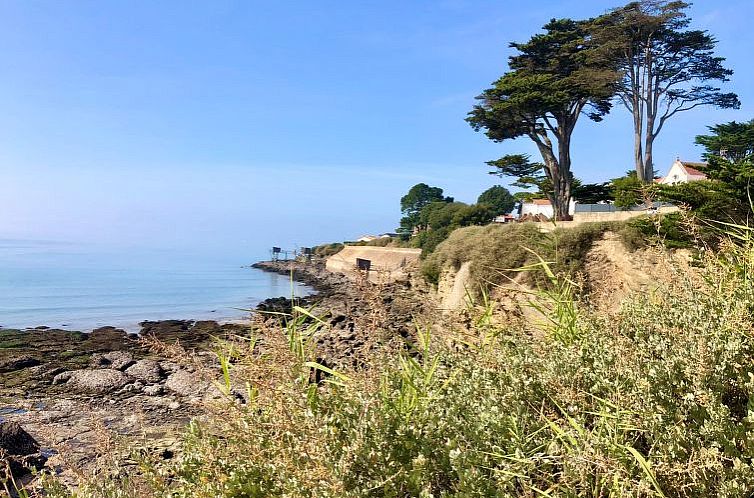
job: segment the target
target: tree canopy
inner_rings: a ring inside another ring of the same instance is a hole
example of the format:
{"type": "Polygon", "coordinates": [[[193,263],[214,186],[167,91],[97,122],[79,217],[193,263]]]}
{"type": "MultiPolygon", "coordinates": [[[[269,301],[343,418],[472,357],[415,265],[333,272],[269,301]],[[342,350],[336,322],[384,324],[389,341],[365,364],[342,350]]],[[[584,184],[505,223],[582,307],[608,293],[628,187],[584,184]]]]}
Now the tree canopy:
{"type": "Polygon", "coordinates": [[[707,165],[702,169],[712,181],[698,182],[673,189],[668,189],[664,194],[672,200],[684,203],[696,210],[699,215],[707,218],[740,221],[751,215],[750,197],[754,188],[754,120],[741,123],[735,121],[708,127],[710,134],[697,136],[695,142],[705,148],[703,155],[707,165]]]}
{"type": "Polygon", "coordinates": [[[453,202],[453,198],[443,196],[443,189],[438,187],[433,187],[424,183],[420,183],[413,186],[400,200],[400,205],[403,216],[400,222],[400,226],[398,230],[404,238],[410,235],[416,227],[420,227],[421,223],[420,214],[422,210],[428,205],[435,202],[440,202],[444,203],[453,202]]]}
{"type": "Polygon", "coordinates": [[[486,190],[478,197],[477,202],[479,204],[484,204],[489,206],[492,208],[494,216],[510,213],[515,205],[516,200],[508,190],[508,189],[500,185],[495,185],[486,190]]]}
{"type": "Polygon", "coordinates": [[[596,121],[609,111],[619,75],[612,67],[587,54],[591,21],[576,21],[569,19],[552,19],[544,28],[545,32],[534,36],[527,43],[510,43],[519,52],[508,60],[510,70],[476,98],[480,101],[469,114],[467,120],[476,131],[483,130],[489,139],[499,142],[524,136],[534,141],[542,157],[543,163],[531,163],[525,155],[509,155],[489,163],[498,168],[499,174],[511,174],[520,178],[538,178],[542,175],[551,185],[549,197],[553,204],[558,219],[569,219],[568,208],[571,196],[571,171],[570,140],[578,118],[583,112],[596,121]]]}
{"type": "Polygon", "coordinates": [[[736,93],[724,92],[712,82],[726,82],[733,71],[723,66],[724,58],[714,55],[716,40],[707,31],[687,29],[691,21],[685,12],[690,4],[674,0],[643,0],[631,2],[597,19],[592,27],[592,43],[595,49],[591,54],[604,60],[613,59],[616,68],[623,74],[617,93],[620,101],[632,115],[634,131],[634,161],[638,179],[645,183],[653,181],[653,144],[668,120],[679,113],[704,105],[726,108],[737,108],[740,104],[736,93]]]}

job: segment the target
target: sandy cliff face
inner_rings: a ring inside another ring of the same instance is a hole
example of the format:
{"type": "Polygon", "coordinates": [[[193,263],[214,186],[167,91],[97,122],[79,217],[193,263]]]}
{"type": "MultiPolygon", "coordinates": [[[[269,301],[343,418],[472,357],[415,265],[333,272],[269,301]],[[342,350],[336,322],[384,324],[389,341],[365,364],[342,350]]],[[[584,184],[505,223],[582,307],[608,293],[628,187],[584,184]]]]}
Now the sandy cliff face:
{"type": "Polygon", "coordinates": [[[671,281],[679,271],[692,271],[690,266],[691,254],[686,250],[669,251],[652,247],[631,252],[625,247],[616,234],[608,232],[603,238],[594,244],[587,257],[584,275],[590,291],[588,296],[590,304],[601,310],[608,311],[617,311],[623,300],[633,292],[652,291],[664,282],[671,281]]]}
{"type": "Polygon", "coordinates": [[[456,310],[462,308],[466,303],[466,292],[470,285],[471,279],[471,262],[464,262],[458,270],[454,268],[444,268],[438,283],[437,294],[441,309],[446,310],[456,310]]]}
{"type": "MultiPolygon", "coordinates": [[[[611,311],[617,310],[624,299],[632,292],[651,290],[660,282],[673,278],[673,274],[680,267],[688,269],[690,257],[688,251],[679,251],[668,252],[655,248],[640,249],[634,252],[627,250],[616,233],[607,232],[602,239],[595,242],[588,253],[583,273],[580,277],[584,284],[585,291],[590,304],[600,309],[611,311]]],[[[459,268],[447,267],[442,269],[436,292],[436,299],[443,311],[458,311],[466,305],[466,289],[473,285],[470,272],[471,262],[464,262],[459,268]]],[[[493,297],[507,307],[521,307],[526,301],[524,292],[532,290],[514,281],[507,288],[520,288],[518,293],[496,288],[492,293],[493,297]]]]}

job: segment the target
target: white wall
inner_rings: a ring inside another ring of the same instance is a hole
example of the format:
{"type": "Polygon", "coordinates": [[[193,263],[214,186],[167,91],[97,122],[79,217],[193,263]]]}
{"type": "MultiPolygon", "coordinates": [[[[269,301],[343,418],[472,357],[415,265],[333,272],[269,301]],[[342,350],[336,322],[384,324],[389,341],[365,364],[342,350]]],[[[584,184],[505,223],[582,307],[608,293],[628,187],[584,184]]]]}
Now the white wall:
{"type": "MultiPolygon", "coordinates": [[[[521,213],[522,216],[527,214],[536,215],[540,214],[548,217],[549,218],[553,218],[554,214],[554,207],[550,204],[542,205],[531,203],[523,203],[521,213]]],[[[572,199],[569,206],[569,214],[574,215],[576,202],[572,199]]]]}

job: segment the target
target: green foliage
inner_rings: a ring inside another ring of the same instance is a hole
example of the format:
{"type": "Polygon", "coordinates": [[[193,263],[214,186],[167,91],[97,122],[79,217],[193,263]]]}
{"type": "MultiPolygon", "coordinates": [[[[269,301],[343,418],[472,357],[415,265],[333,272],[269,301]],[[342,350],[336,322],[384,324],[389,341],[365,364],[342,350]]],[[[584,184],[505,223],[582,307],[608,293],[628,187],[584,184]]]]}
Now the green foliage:
{"type": "Polygon", "coordinates": [[[495,216],[495,208],[486,204],[479,204],[469,205],[458,202],[434,202],[426,206],[419,215],[419,220],[426,229],[415,236],[411,242],[413,246],[422,249],[422,258],[434,251],[437,246],[456,228],[477,225],[485,225],[491,222],[495,216]]]}
{"type": "Polygon", "coordinates": [[[496,215],[496,211],[495,207],[487,204],[473,204],[475,205],[466,206],[456,212],[453,217],[452,222],[453,226],[462,227],[476,225],[485,225],[491,222],[496,215]]]}
{"type": "Polygon", "coordinates": [[[730,122],[709,127],[711,134],[696,136],[696,143],[705,147],[704,159],[708,162],[703,170],[713,182],[694,182],[693,186],[678,186],[663,193],[669,198],[688,205],[700,217],[713,220],[732,221],[742,221],[751,216],[751,207],[749,198],[754,176],[754,120],[744,123],[730,122]]]}
{"type": "Polygon", "coordinates": [[[401,211],[404,216],[401,218],[399,231],[404,238],[408,238],[416,227],[421,227],[420,214],[423,209],[428,205],[435,202],[453,202],[453,198],[443,196],[443,189],[438,187],[432,187],[424,183],[419,183],[411,188],[400,200],[401,211]]]}
{"type": "MultiPolygon", "coordinates": [[[[87,498],[164,496],[174,498],[300,496],[334,497],[399,496],[487,497],[536,496],[746,497],[754,494],[754,314],[753,234],[747,227],[734,227],[730,242],[717,254],[710,254],[695,273],[669,262],[670,278],[657,281],[654,292],[632,295],[616,314],[602,315],[569,302],[570,290],[544,258],[533,257],[558,292],[532,295],[532,303],[549,325],[529,324],[537,333],[491,324],[489,306],[471,307],[471,328],[462,334],[430,332],[430,327],[419,327],[407,348],[373,355],[370,364],[313,390],[298,374],[303,358],[284,336],[278,351],[273,337],[265,339],[267,354],[237,356],[232,366],[238,374],[244,366],[259,367],[258,395],[245,408],[229,401],[225,410],[191,423],[178,457],[164,462],[141,455],[127,477],[110,468],[80,483],[74,493],[47,479],[47,496],[87,498]]],[[[527,238],[525,226],[518,235],[527,238]]]]}
{"type": "Polygon", "coordinates": [[[629,209],[643,203],[645,199],[644,185],[638,178],[636,171],[629,171],[624,177],[616,178],[611,181],[614,201],[615,206],[622,209],[629,209]]]}
{"type": "MultiPolygon", "coordinates": [[[[587,254],[594,242],[600,238],[608,231],[626,233],[626,224],[621,222],[587,223],[571,228],[556,229],[552,232],[542,233],[535,223],[522,223],[463,228],[454,231],[423,263],[422,272],[431,282],[439,276],[441,269],[451,267],[457,270],[465,262],[469,262],[473,290],[507,283],[515,276],[515,269],[540,262],[534,253],[551,262],[553,270],[559,274],[574,276],[583,269],[587,254]]],[[[529,279],[541,278],[535,282],[547,287],[548,281],[536,273],[529,273],[529,279]]]]}
{"type": "Polygon", "coordinates": [[[705,171],[714,178],[728,183],[745,181],[748,185],[751,175],[741,174],[731,174],[733,169],[747,165],[751,168],[754,155],[754,120],[742,123],[731,122],[708,127],[712,134],[696,136],[695,142],[705,148],[704,158],[709,163],[705,171]]]}
{"type": "Polygon", "coordinates": [[[493,208],[494,216],[506,214],[511,212],[515,204],[516,200],[506,188],[500,185],[496,185],[484,191],[478,198],[476,203],[481,204],[485,204],[490,206],[493,208]]]}
{"type": "MultiPolygon", "coordinates": [[[[655,218],[639,217],[627,222],[628,226],[638,231],[645,240],[653,240],[661,243],[669,249],[684,249],[696,247],[702,240],[700,239],[703,232],[700,233],[699,227],[686,217],[685,213],[671,213],[661,217],[655,218]]],[[[708,239],[703,242],[711,243],[712,239],[708,239]]]]}
{"type": "Polygon", "coordinates": [[[638,179],[645,184],[653,181],[653,144],[668,120],[677,114],[704,105],[709,105],[721,108],[738,108],[740,103],[735,93],[724,93],[714,82],[727,82],[733,71],[722,66],[725,59],[714,54],[716,39],[704,30],[689,30],[690,20],[685,11],[691,4],[675,0],[642,0],[631,2],[600,17],[592,25],[591,30],[595,56],[605,60],[612,59],[623,76],[618,92],[619,100],[633,116],[635,143],[634,157],[638,179]]]}
{"type": "Polygon", "coordinates": [[[603,202],[614,201],[614,192],[610,182],[587,184],[582,183],[579,179],[574,178],[572,182],[572,197],[577,201],[584,204],[594,204],[603,202]]]}
{"type": "Polygon", "coordinates": [[[454,229],[456,227],[448,226],[423,232],[417,235],[412,242],[418,248],[422,249],[421,257],[425,258],[435,250],[437,246],[445,240],[454,229]]]}
{"type": "Polygon", "coordinates": [[[525,43],[511,43],[518,53],[509,59],[510,70],[476,98],[480,101],[469,114],[467,120],[476,131],[484,130],[489,139],[499,142],[525,136],[535,143],[542,156],[542,163],[530,163],[527,156],[515,154],[487,163],[497,168],[497,174],[517,177],[517,182],[538,185],[545,181],[549,182],[557,219],[569,219],[568,211],[571,177],[570,140],[578,118],[583,112],[596,121],[609,111],[619,76],[611,65],[588,55],[589,22],[566,19],[554,19],[544,26],[545,32],[535,35],[525,43]]]}
{"type": "Polygon", "coordinates": [[[428,230],[437,230],[448,227],[453,225],[456,214],[465,209],[469,205],[459,202],[444,203],[446,202],[436,202],[428,205],[422,210],[419,216],[423,227],[428,230]]]}
{"type": "Polygon", "coordinates": [[[320,257],[328,257],[337,253],[343,249],[344,244],[340,243],[331,243],[329,244],[325,244],[313,247],[312,250],[313,254],[320,257]]]}
{"type": "Polygon", "coordinates": [[[516,187],[527,189],[535,188],[540,196],[546,196],[548,197],[552,195],[552,183],[544,173],[545,165],[538,162],[531,162],[529,155],[521,154],[509,154],[499,159],[487,161],[486,164],[496,169],[488,173],[501,177],[511,177],[515,179],[512,185],[516,187]]]}

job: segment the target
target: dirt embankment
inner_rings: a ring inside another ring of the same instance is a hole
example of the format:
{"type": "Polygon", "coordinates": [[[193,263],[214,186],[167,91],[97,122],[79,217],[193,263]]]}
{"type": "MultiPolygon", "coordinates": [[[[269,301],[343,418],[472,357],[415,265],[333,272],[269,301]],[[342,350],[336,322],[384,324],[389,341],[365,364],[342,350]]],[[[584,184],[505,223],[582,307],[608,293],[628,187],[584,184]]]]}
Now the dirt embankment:
{"type": "MultiPolygon", "coordinates": [[[[602,237],[593,242],[584,259],[582,270],[575,277],[583,283],[587,293],[581,296],[593,306],[606,311],[614,311],[618,309],[622,301],[633,292],[646,291],[672,278],[678,267],[687,268],[690,258],[688,251],[677,250],[672,252],[654,247],[650,247],[633,251],[626,248],[619,235],[607,231],[602,237]]],[[[472,290],[473,280],[469,269],[472,263],[466,260],[459,268],[447,267],[442,268],[436,291],[436,299],[442,310],[452,311],[464,308],[467,303],[467,290],[472,290]]],[[[525,293],[534,289],[521,283],[522,278],[515,278],[508,283],[492,289],[491,294],[503,306],[511,309],[518,308],[520,314],[526,314],[526,310],[521,309],[527,301],[525,293]]]]}

